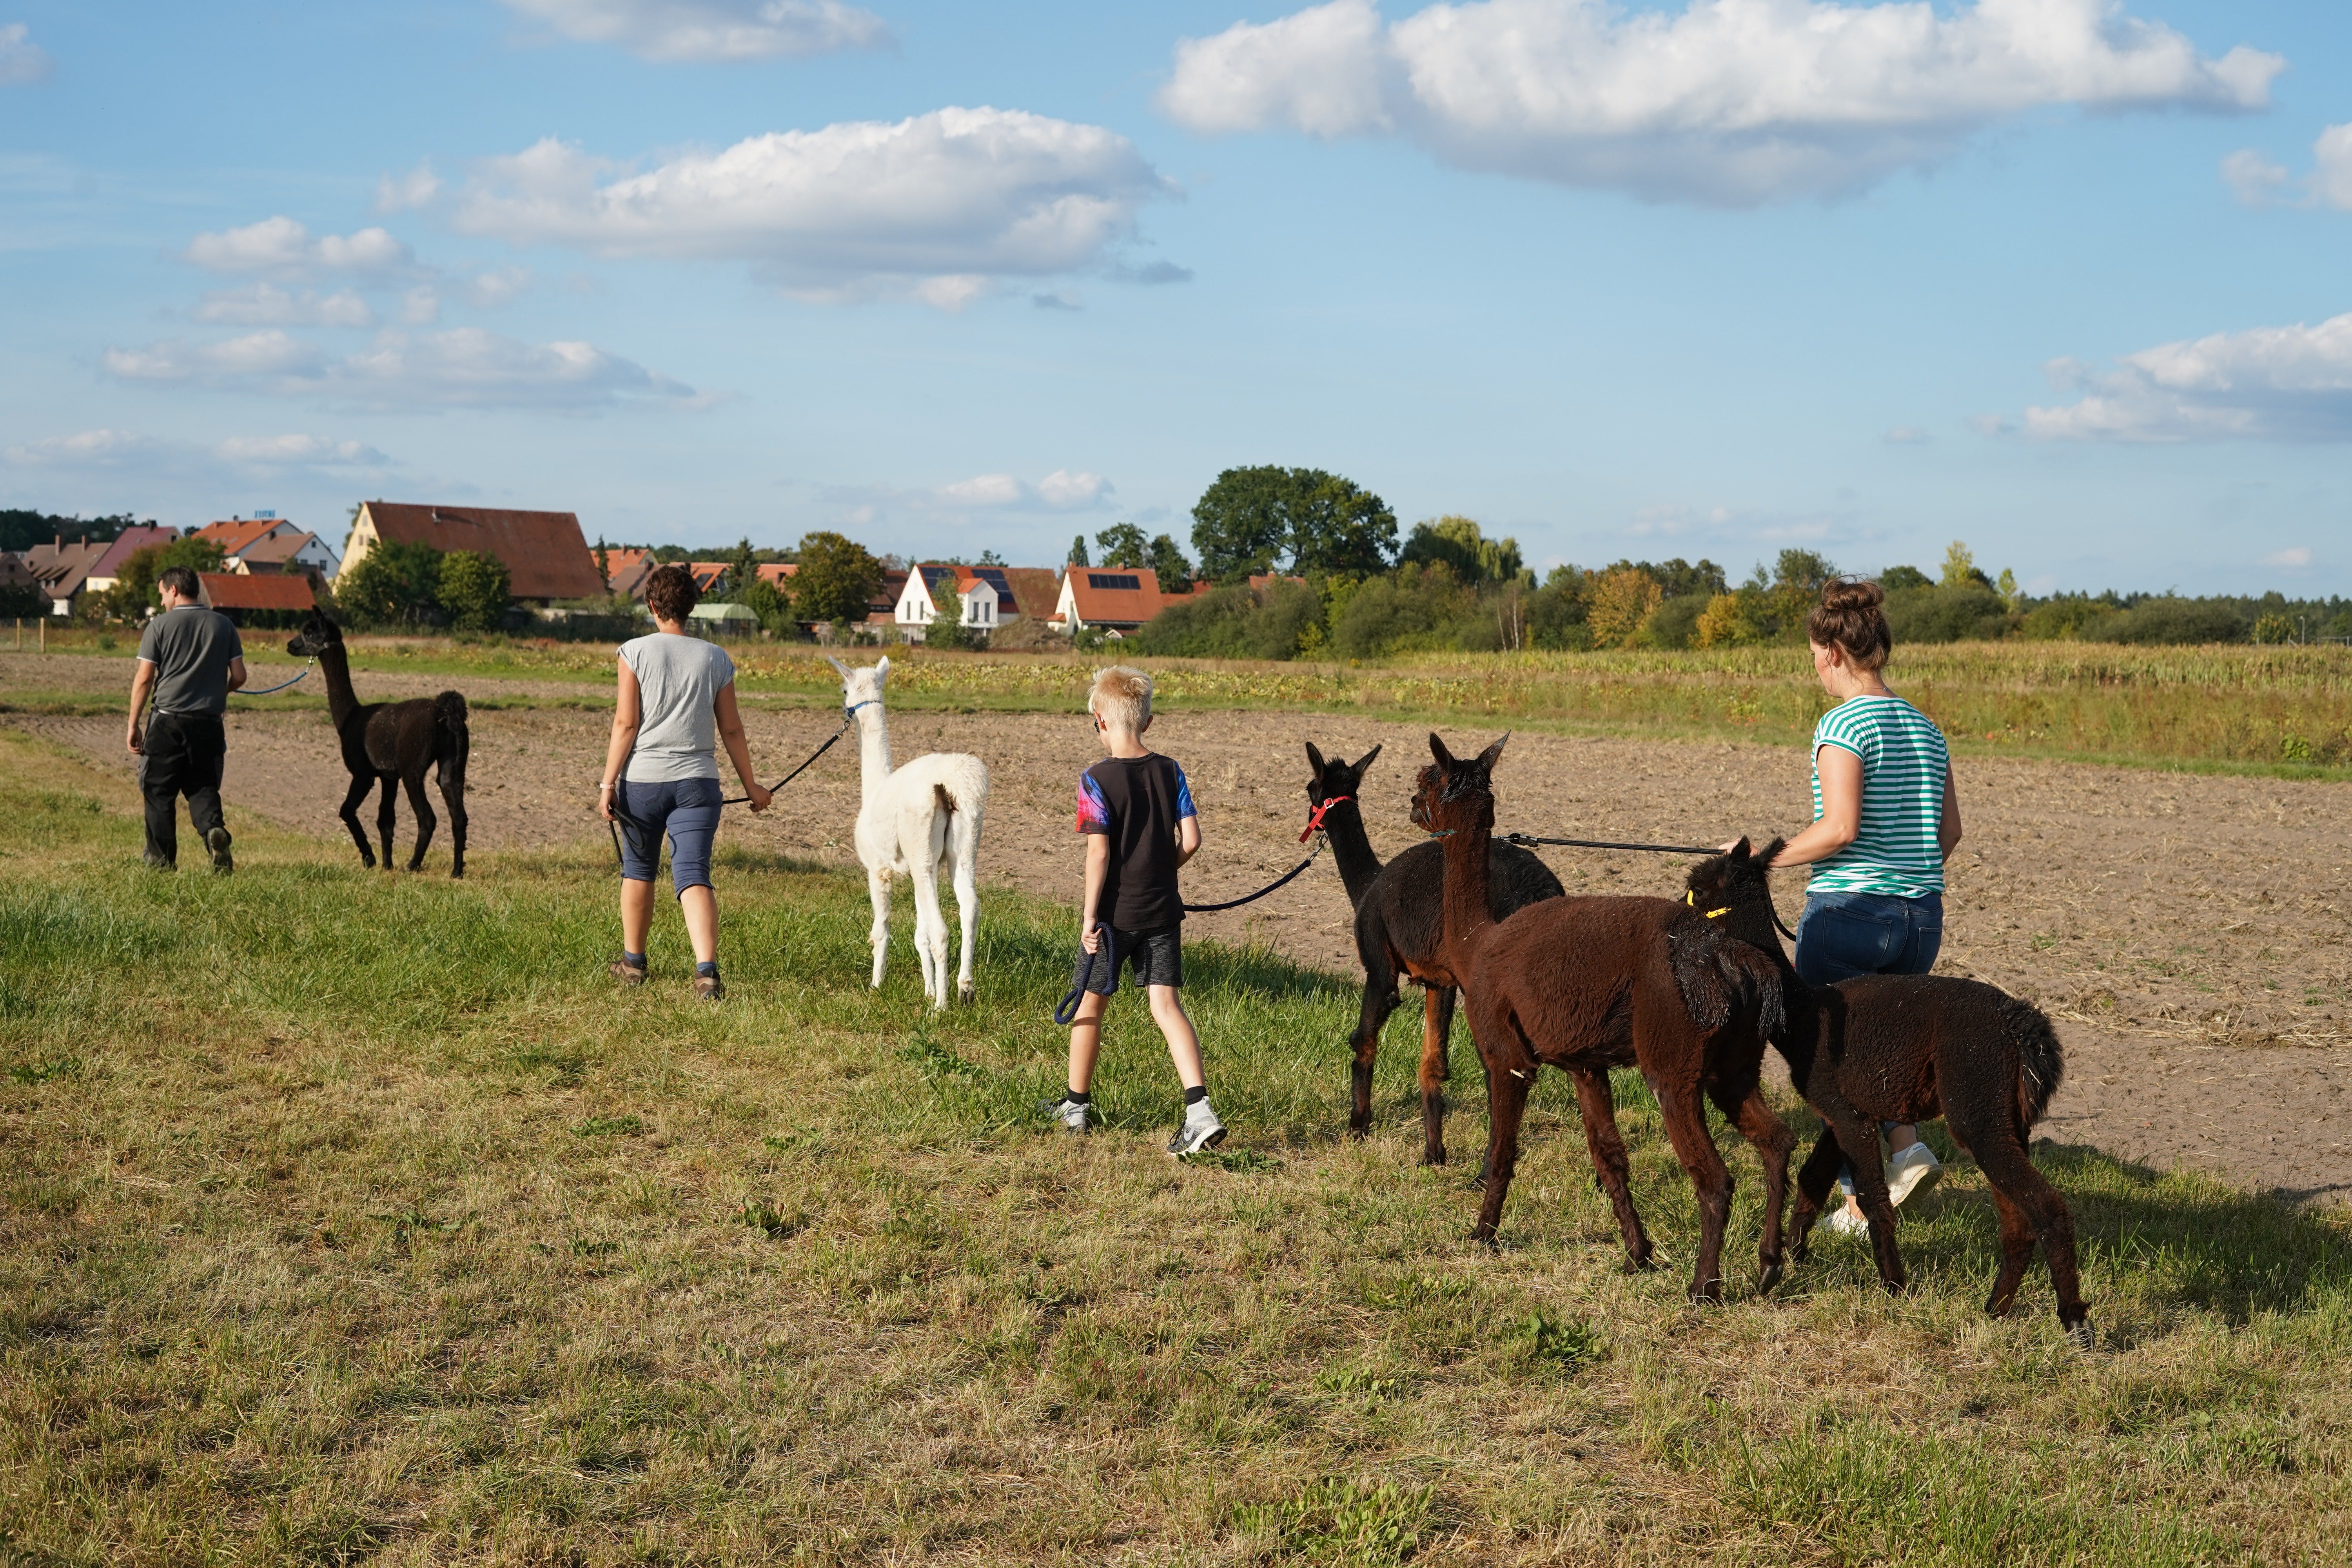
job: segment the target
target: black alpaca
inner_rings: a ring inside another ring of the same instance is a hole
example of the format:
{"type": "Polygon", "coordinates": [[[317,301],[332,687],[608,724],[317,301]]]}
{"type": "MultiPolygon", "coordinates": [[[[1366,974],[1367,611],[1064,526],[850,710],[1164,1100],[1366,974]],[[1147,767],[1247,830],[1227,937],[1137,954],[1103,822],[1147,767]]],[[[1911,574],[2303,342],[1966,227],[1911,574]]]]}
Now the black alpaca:
{"type": "Polygon", "coordinates": [[[359,848],[364,866],[374,867],[376,858],[360,820],[358,807],[380,780],[383,791],[377,816],[384,867],[392,867],[396,792],[404,784],[418,825],[409,871],[420,868],[437,823],[425,794],[425,771],[432,767],[451,820],[454,878],[463,876],[467,818],[464,803],[465,773],[469,744],[467,703],[457,690],[394,703],[361,704],[355,698],[340,627],[315,610],[288,646],[290,655],[316,658],[327,682],[330,711],[352,782],[339,813],[359,848]]]}
{"type": "MultiPolygon", "coordinates": [[[[1326,806],[1322,823],[1356,915],[1356,945],[1366,976],[1359,1023],[1352,1036],[1350,1133],[1361,1137],[1370,1131],[1373,1071],[1382,1027],[1400,1002],[1400,980],[1410,979],[1424,987],[1424,1033],[1419,1073],[1424,1134],[1424,1163],[1444,1163],[1443,1085],[1450,1077],[1450,1032],[1458,988],[1445,955],[1443,925],[1444,848],[1435,839],[1413,845],[1384,866],[1370,845],[1358,802],[1360,782],[1381,749],[1377,745],[1353,765],[1338,757],[1326,760],[1312,742],[1305,748],[1313,771],[1307,791],[1312,806],[1326,806]]],[[[1496,842],[1490,851],[1490,906],[1497,922],[1528,904],[1563,896],[1562,885],[1536,855],[1517,847],[1496,842]]]]}
{"type": "Polygon", "coordinates": [[[1879,1150],[1877,1121],[1916,1123],[1938,1116],[1987,1175],[2001,1223],[2003,1261],[1986,1310],[1995,1317],[2009,1311],[2039,1239],[2053,1279],[2061,1324],[2077,1340],[2087,1343],[2090,1331],[2080,1292],[2073,1216],[2062,1194],[2032,1166],[2028,1136],[2063,1077],[2063,1048],[2048,1018],[2030,1004],[1982,982],[1945,975],[1864,975],[1826,987],[1806,987],[1788,962],[1773,925],[1768,868],[1782,845],[1777,839],[1753,854],[1743,838],[1731,853],[1700,862],[1686,879],[1692,899],[1706,912],[1717,911],[1732,934],[1767,952],[1782,968],[1787,1026],[1775,1039],[1800,1091],[1824,1119],[1825,1129],[1801,1172],[1792,1258],[1803,1261],[1811,1226],[1843,1164],[1851,1164],[1882,1279],[1890,1291],[1906,1284],[1879,1150]]]}

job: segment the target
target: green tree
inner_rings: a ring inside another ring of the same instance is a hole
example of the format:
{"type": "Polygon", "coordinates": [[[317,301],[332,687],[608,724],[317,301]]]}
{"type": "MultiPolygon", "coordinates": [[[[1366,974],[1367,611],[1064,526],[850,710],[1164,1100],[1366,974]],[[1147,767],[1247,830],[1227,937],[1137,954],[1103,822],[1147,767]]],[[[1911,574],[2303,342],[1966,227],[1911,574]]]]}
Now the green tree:
{"type": "Polygon", "coordinates": [[[608,595],[612,589],[610,554],[609,546],[601,532],[593,553],[593,560],[604,590],[608,595]]]}
{"type": "Polygon", "coordinates": [[[793,580],[793,605],[797,620],[846,625],[863,623],[872,599],[885,581],[885,565],[863,545],[837,532],[826,531],[804,534],[798,547],[800,569],[793,580]]]}
{"type": "Polygon", "coordinates": [[[184,535],[165,544],[149,545],[132,552],[119,566],[115,582],[97,601],[98,613],[106,619],[136,620],[149,611],[162,608],[158,581],[163,572],[173,566],[184,566],[200,574],[222,571],[225,554],[216,542],[184,535]]]}
{"type": "Polygon", "coordinates": [[[1150,545],[1141,529],[1130,522],[1118,522],[1097,533],[1096,540],[1098,565],[1133,570],[1143,569],[1150,565],[1150,545]]]}
{"type": "Polygon", "coordinates": [[[433,597],[452,627],[462,631],[485,632],[498,628],[510,602],[510,574],[498,556],[483,552],[455,551],[441,557],[433,597]]]}
{"type": "Polygon", "coordinates": [[[1193,544],[1200,554],[1202,576],[1224,584],[1271,571],[1278,560],[1296,574],[1319,573],[1365,576],[1387,570],[1396,548],[1395,513],[1381,498],[1342,477],[1316,469],[1263,466],[1224,470],[1193,506],[1193,544]]]}
{"type": "Polygon", "coordinates": [[[1084,535],[1080,534],[1074,537],[1067,558],[1067,564],[1082,567],[1091,565],[1084,535]]]}
{"type": "Polygon", "coordinates": [[[1401,563],[1442,563],[1449,567],[1459,581],[1472,584],[1517,579],[1523,569],[1522,556],[1515,538],[1486,539],[1476,521],[1457,515],[1449,515],[1416,524],[1400,556],[1401,563]]]}
{"type": "Polygon", "coordinates": [[[755,575],[735,596],[735,601],[752,610],[758,617],[762,629],[777,637],[790,637],[798,630],[790,600],[772,581],[755,575]]]}
{"type": "Polygon", "coordinates": [[[423,543],[381,542],[339,574],[335,586],[336,606],[361,626],[415,626],[427,621],[437,609],[437,589],[442,553],[423,543]]]}
{"type": "Polygon", "coordinates": [[[760,580],[758,575],[759,557],[747,536],[740,539],[738,545],[730,555],[727,567],[728,598],[736,603],[747,603],[743,596],[750,584],[760,580]]]}
{"type": "Polygon", "coordinates": [[[980,639],[972,628],[965,625],[961,617],[961,602],[950,595],[948,602],[953,608],[943,606],[925,629],[925,647],[945,650],[964,650],[978,646],[980,639]]]}
{"type": "Polygon", "coordinates": [[[1171,535],[1163,532],[1155,536],[1150,543],[1147,564],[1154,573],[1160,590],[1168,594],[1182,594],[1190,590],[1192,575],[1192,564],[1171,535]]]}
{"type": "Polygon", "coordinates": [[[1971,551],[1964,542],[1954,541],[1948,548],[1938,583],[1939,586],[1949,588],[1973,586],[1992,589],[1994,585],[1991,579],[1975,565],[1971,551]]]}
{"type": "Polygon", "coordinates": [[[1928,587],[1934,585],[1934,580],[1916,567],[1906,565],[1895,565],[1884,570],[1877,578],[1883,590],[1889,595],[1905,589],[1928,587]]]}

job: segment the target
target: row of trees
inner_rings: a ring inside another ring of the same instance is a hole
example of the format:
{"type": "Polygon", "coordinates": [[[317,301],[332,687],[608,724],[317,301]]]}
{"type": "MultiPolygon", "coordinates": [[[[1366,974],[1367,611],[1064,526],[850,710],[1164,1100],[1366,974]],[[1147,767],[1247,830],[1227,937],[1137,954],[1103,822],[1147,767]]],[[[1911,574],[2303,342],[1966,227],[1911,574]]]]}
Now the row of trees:
{"type": "Polygon", "coordinates": [[[441,552],[423,543],[379,542],[340,574],[331,593],[332,605],[348,625],[369,629],[408,629],[442,626],[462,632],[488,632],[499,629],[511,603],[511,576],[506,564],[492,553],[467,551],[441,552]]]}
{"type": "MultiPolygon", "coordinates": [[[[732,548],[697,555],[676,546],[656,547],[650,552],[657,562],[684,564],[697,559],[727,562],[727,588],[717,599],[742,605],[753,612],[763,630],[781,637],[795,637],[803,626],[827,623],[838,626],[863,623],[885,581],[889,563],[838,531],[820,531],[805,533],[795,546],[788,550],[757,549],[746,536],[732,548]],[[778,563],[794,564],[797,570],[780,583],[760,575],[760,566],[778,563]]],[[[611,545],[600,537],[593,552],[597,569],[609,588],[612,583],[611,545]]]]}

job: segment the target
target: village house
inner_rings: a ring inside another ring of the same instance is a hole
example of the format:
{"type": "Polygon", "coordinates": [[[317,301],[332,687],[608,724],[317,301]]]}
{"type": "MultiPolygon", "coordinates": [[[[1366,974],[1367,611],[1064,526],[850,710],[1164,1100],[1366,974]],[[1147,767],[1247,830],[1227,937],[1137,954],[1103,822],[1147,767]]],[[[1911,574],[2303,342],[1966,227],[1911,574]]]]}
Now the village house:
{"type": "Polygon", "coordinates": [[[941,615],[950,616],[961,625],[984,634],[996,630],[1011,595],[1000,568],[919,563],[908,574],[895,605],[895,627],[910,644],[925,641],[928,627],[941,615]]]}
{"type": "Polygon", "coordinates": [[[313,577],[306,571],[242,574],[232,572],[199,574],[199,602],[219,612],[238,626],[286,623],[317,606],[313,577]]]}
{"type": "Polygon", "coordinates": [[[312,574],[324,581],[333,580],[341,563],[324,540],[272,512],[257,512],[253,517],[212,522],[196,531],[195,537],[215,542],[221,547],[226,570],[241,574],[312,574]]]}
{"type": "Polygon", "coordinates": [[[86,538],[69,545],[59,537],[47,545],[35,545],[22,553],[22,559],[37,587],[50,602],[49,614],[58,617],[69,617],[74,612],[78,597],[89,588],[89,576],[110,548],[110,542],[91,542],[86,538]]]}
{"type": "Polygon", "coordinates": [[[471,551],[494,556],[508,567],[512,598],[544,608],[552,601],[603,597],[606,590],[574,513],[373,501],[362,502],[341,556],[345,572],[361,563],[379,542],[421,543],[443,552],[471,551]]]}
{"type": "Polygon", "coordinates": [[[180,537],[178,531],[170,527],[148,525],[133,525],[124,529],[89,569],[84,585],[88,592],[103,594],[119,583],[122,564],[138,550],[169,544],[180,537]]]}
{"type": "Polygon", "coordinates": [[[1194,594],[1163,594],[1151,569],[1093,568],[1073,564],[1065,572],[1053,620],[1066,635],[1091,628],[1122,636],[1145,625],[1171,605],[1188,602],[1194,594]]]}

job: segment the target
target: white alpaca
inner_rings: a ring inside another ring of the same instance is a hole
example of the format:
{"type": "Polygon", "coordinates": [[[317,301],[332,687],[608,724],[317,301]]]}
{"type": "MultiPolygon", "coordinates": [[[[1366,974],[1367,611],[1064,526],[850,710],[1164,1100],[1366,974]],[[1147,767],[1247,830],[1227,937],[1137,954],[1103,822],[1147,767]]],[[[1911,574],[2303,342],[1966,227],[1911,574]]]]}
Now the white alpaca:
{"type": "Polygon", "coordinates": [[[960,916],[961,950],[957,988],[961,1001],[972,1001],[976,908],[976,856],[989,786],[989,770],[978,757],[961,753],[929,753],[894,770],[883,704],[883,687],[890,663],[887,656],[870,668],[852,668],[828,658],[845,681],[845,707],[858,726],[861,745],[862,802],[854,834],[855,847],[867,873],[872,908],[873,987],[880,987],[885,971],[891,879],[903,873],[913,880],[916,910],[915,946],[921,967],[925,994],[937,1009],[948,1005],[948,931],[938,892],[942,877],[951,879],[960,916]]]}

